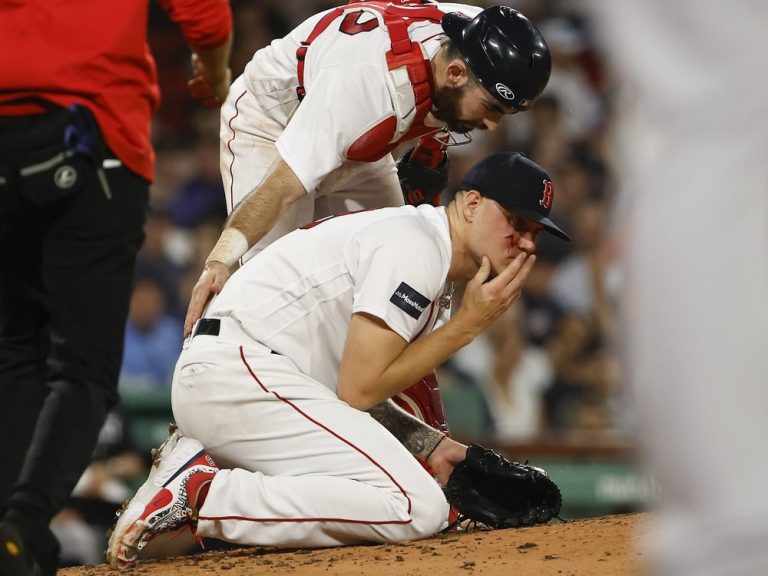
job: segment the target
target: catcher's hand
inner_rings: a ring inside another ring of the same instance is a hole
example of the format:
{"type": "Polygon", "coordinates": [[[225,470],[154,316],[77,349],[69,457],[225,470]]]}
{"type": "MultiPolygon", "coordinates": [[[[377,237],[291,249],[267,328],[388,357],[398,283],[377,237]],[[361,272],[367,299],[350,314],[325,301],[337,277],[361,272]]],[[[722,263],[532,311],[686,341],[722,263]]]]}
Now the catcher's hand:
{"type": "Polygon", "coordinates": [[[560,491],[543,469],[513,462],[491,450],[472,443],[468,448],[466,459],[455,466],[444,489],[447,501],[455,507],[462,516],[494,528],[502,528],[524,526],[547,522],[559,514],[562,501],[560,491]]]}
{"type": "Polygon", "coordinates": [[[230,269],[224,264],[217,261],[211,261],[206,266],[197,282],[193,288],[184,324],[184,337],[189,337],[196,322],[201,318],[206,306],[214,295],[220,293],[224,286],[230,275],[230,269]]]}
{"type": "Polygon", "coordinates": [[[437,167],[433,168],[421,162],[411,161],[411,156],[415,148],[411,148],[402,155],[397,161],[396,166],[403,195],[406,204],[416,206],[427,203],[439,207],[441,203],[441,192],[448,186],[449,176],[449,162],[446,154],[437,167]]]}

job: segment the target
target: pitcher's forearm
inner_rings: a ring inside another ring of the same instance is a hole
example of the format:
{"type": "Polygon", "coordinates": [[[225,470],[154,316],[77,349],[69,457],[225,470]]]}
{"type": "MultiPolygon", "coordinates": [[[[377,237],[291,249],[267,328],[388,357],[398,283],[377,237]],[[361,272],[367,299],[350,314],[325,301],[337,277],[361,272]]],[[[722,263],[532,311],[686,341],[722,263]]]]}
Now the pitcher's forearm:
{"type": "Polygon", "coordinates": [[[397,438],[411,454],[424,460],[427,459],[444,437],[444,434],[435,429],[403,410],[394,401],[390,399],[380,403],[368,410],[371,415],[397,438]]]}

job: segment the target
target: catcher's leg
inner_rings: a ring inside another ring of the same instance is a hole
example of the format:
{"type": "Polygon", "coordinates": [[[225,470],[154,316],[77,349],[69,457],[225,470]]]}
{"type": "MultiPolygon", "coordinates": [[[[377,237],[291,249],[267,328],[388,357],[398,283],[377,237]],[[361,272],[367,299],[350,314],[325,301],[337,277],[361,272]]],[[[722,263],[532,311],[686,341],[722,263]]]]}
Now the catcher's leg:
{"type": "Polygon", "coordinates": [[[394,397],[394,401],[402,408],[427,424],[446,434],[450,435],[442,400],[435,372],[433,371],[421,379],[412,386],[394,397]]]}

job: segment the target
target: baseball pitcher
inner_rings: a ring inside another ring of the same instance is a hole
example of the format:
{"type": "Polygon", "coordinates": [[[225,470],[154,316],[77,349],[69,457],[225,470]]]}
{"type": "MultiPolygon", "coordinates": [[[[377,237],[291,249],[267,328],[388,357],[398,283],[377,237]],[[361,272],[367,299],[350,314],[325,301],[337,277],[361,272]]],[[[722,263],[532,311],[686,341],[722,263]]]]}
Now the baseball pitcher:
{"type": "Polygon", "coordinates": [[[462,445],[397,408],[389,399],[473,339],[516,300],[534,263],[536,236],[542,231],[568,238],[549,218],[550,204],[541,201],[552,190],[548,174],[521,154],[503,152],[484,159],[466,175],[460,192],[447,208],[428,205],[381,209],[330,218],[285,235],[239,269],[211,304],[182,351],[173,380],[173,409],[178,428],[158,452],[149,478],[120,515],[111,536],[107,556],[113,568],[129,568],[146,542],[157,535],[189,524],[197,534],[243,544],[292,547],[334,546],[365,542],[398,542],[427,537],[446,526],[450,501],[470,516],[500,527],[545,522],[560,511],[560,493],[542,470],[509,462],[487,449],[462,445]],[[441,297],[454,280],[469,280],[460,310],[449,319],[441,297]],[[412,456],[428,461],[438,483],[412,456]],[[504,498],[493,485],[506,487],[504,498]]]}

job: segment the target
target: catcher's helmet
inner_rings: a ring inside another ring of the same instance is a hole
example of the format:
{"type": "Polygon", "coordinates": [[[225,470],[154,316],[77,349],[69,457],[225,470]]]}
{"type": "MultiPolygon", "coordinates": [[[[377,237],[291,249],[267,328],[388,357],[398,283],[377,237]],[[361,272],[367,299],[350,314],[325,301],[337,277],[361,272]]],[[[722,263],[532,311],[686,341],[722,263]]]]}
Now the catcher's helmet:
{"type": "Polygon", "coordinates": [[[484,10],[472,19],[459,13],[446,13],[441,22],[443,30],[461,52],[470,69],[485,88],[502,104],[521,110],[527,109],[543,90],[549,79],[551,68],[551,58],[549,49],[543,37],[533,24],[519,12],[507,6],[496,6],[484,10]]]}

